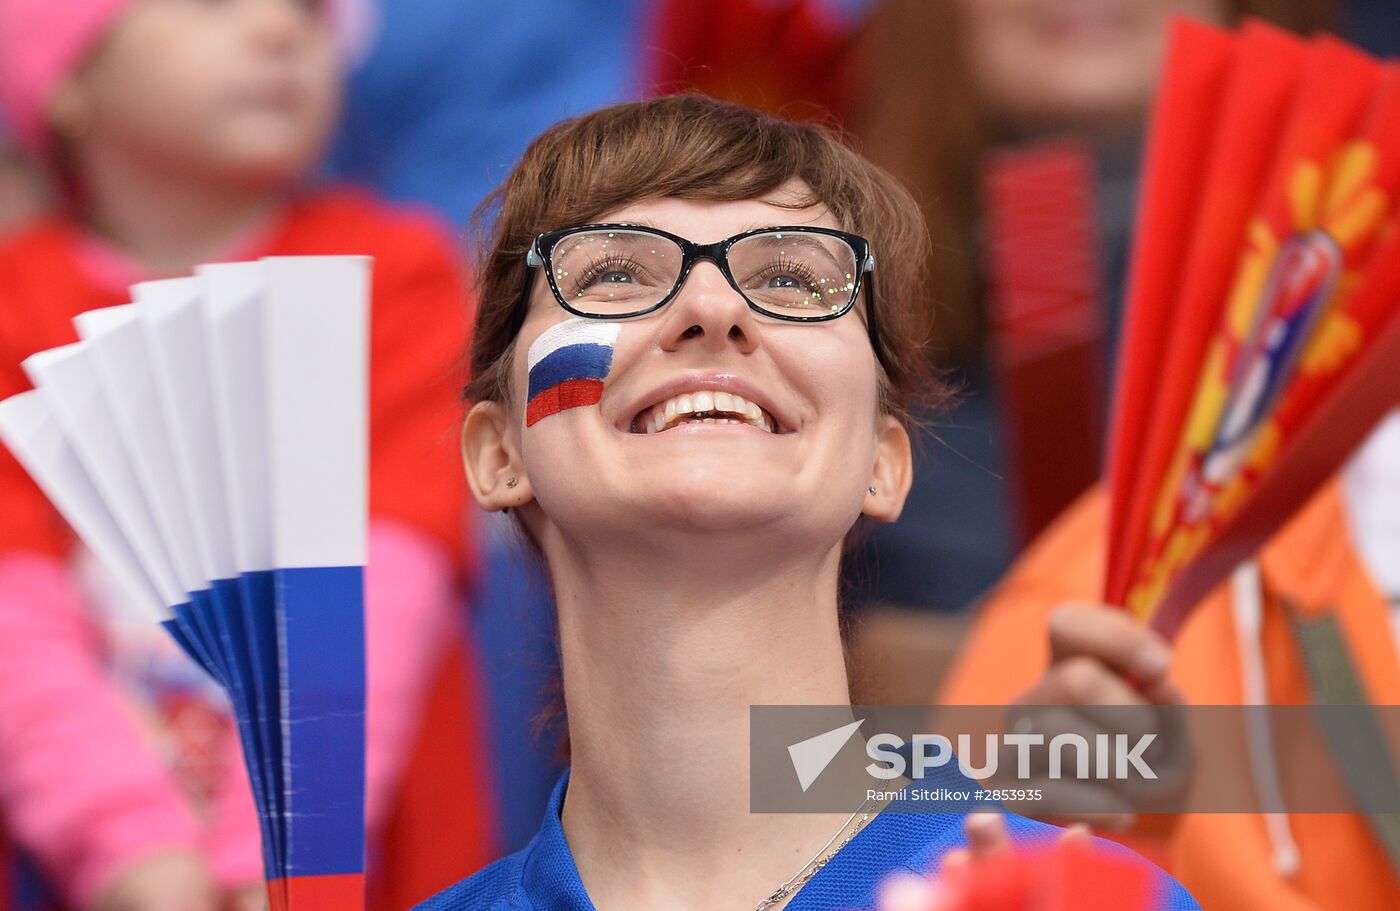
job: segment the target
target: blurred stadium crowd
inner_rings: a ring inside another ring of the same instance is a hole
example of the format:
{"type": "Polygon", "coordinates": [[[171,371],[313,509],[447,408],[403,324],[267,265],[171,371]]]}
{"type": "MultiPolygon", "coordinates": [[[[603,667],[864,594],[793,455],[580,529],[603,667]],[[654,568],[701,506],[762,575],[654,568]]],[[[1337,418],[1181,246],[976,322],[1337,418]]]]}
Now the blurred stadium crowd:
{"type": "MultiPolygon", "coordinates": [[[[511,5],[469,0],[0,0],[0,394],[25,388],[18,359],[60,337],[72,312],[115,302],[131,281],[186,272],[195,262],[272,252],[373,251],[381,264],[375,298],[414,300],[397,328],[376,326],[374,540],[371,621],[371,757],[372,895],[377,908],[402,909],[529,839],[558,770],[549,734],[538,730],[554,676],[553,612],[537,568],[505,526],[469,507],[450,441],[461,347],[481,203],[535,135],[557,120],[627,98],[694,90],[834,127],[913,190],[931,226],[930,289],[941,314],[927,354],[961,389],[952,409],[927,416],[914,489],[900,522],[867,530],[848,554],[857,701],[933,700],[981,599],[1037,534],[1099,478],[1142,134],[1171,14],[1230,24],[1252,15],[1305,34],[1329,29],[1380,55],[1400,51],[1400,9],[1395,0],[533,0],[511,5]],[[1017,261],[1032,255],[1065,293],[1049,341],[1018,306],[1017,261]],[[443,394],[410,404],[409,391],[432,386],[443,394]],[[414,459],[432,449],[431,476],[414,459]]],[[[248,827],[216,695],[165,665],[177,659],[131,632],[12,463],[0,476],[0,911],[152,911],[259,905],[256,828],[248,827]],[[78,701],[85,711],[56,725],[54,712],[78,701]],[[97,742],[87,758],[71,756],[76,744],[97,742]]]]}

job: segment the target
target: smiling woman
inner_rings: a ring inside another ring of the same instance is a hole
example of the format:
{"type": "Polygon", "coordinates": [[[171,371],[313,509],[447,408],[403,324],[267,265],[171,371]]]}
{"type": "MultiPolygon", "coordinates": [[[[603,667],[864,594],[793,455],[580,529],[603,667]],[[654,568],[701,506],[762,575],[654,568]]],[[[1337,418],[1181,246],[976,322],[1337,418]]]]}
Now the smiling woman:
{"type": "MultiPolygon", "coordinates": [[[[927,243],[918,210],[899,185],[816,126],[789,123],[703,97],[675,96],[610,108],[558,125],[538,139],[494,196],[495,231],[485,258],[462,449],[473,494],[486,510],[510,509],[544,560],[556,597],[571,760],[531,845],[422,905],[423,909],[532,908],[859,908],[872,906],[877,883],[890,869],[921,868],[963,839],[959,815],[899,815],[868,803],[854,813],[750,813],[750,706],[850,703],[838,618],[838,574],[845,537],[862,514],[883,522],[898,518],[912,475],[907,416],[919,399],[940,395],[920,356],[928,316],[918,292],[927,243]]],[[[1012,817],[1008,827],[1017,842],[1044,840],[1053,829],[1012,817]]],[[[1195,907],[1179,888],[1163,878],[1156,907],[1195,907]]]]}

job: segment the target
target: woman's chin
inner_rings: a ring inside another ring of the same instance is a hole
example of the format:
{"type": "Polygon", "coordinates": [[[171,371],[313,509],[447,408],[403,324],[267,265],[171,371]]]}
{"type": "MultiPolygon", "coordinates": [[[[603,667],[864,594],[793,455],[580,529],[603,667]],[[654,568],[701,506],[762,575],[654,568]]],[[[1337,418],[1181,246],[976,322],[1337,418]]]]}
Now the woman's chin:
{"type": "MultiPolygon", "coordinates": [[[[724,534],[730,541],[761,540],[769,547],[774,540],[790,542],[795,531],[774,536],[778,528],[799,520],[804,524],[811,524],[813,506],[819,507],[820,496],[801,492],[789,477],[787,483],[767,484],[756,478],[737,477],[731,474],[708,482],[693,477],[688,483],[676,481],[647,491],[643,498],[631,497],[633,520],[637,526],[663,537],[678,534],[724,534]]],[[[839,533],[834,533],[834,540],[839,540],[839,533]]]]}

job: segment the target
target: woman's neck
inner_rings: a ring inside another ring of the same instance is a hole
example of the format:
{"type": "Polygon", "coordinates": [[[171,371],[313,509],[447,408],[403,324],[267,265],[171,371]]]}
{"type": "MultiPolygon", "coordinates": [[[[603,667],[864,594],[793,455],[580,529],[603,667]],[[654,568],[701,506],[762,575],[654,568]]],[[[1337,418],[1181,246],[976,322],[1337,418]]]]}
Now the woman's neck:
{"type": "Polygon", "coordinates": [[[753,704],[848,704],[848,685],[837,615],[838,551],[789,565],[745,565],[741,554],[691,554],[679,561],[673,552],[650,559],[632,552],[612,564],[551,560],[557,597],[571,750],[571,776],[564,807],[564,829],[594,903],[609,911],[637,907],[742,907],[766,897],[824,845],[847,817],[842,814],[750,814],[749,715],[753,704]]]}
{"type": "Polygon", "coordinates": [[[213,176],[157,168],[151,163],[115,154],[89,154],[82,159],[81,215],[89,229],[152,275],[186,275],[198,263],[224,258],[268,227],[279,208],[286,187],[270,182],[236,184],[213,176]]]}

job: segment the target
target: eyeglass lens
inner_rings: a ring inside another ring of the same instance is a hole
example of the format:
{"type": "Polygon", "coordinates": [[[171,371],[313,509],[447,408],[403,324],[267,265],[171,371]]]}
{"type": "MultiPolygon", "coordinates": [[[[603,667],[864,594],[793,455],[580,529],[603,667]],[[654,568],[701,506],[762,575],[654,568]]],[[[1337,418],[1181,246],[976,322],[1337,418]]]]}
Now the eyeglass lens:
{"type": "MultiPolygon", "coordinates": [[[[580,312],[603,316],[635,312],[655,306],[671,293],[679,281],[684,258],[680,246],[664,237],[640,231],[601,229],[569,234],[557,242],[550,257],[555,284],[569,305],[580,312]]],[[[745,297],[758,308],[780,316],[813,317],[842,311],[851,303],[858,273],[854,250],[840,238],[814,232],[784,231],[753,234],[731,245],[728,252],[729,271],[745,297]]]]}

